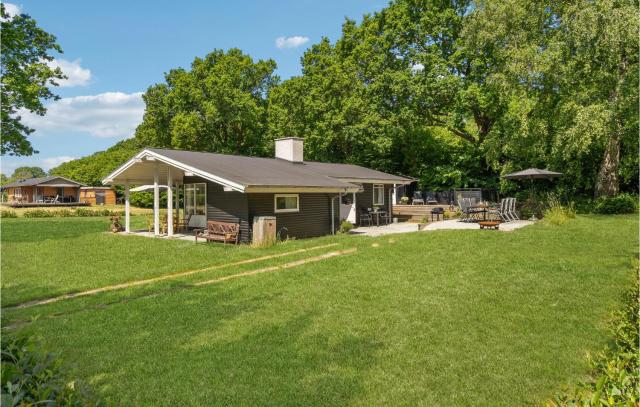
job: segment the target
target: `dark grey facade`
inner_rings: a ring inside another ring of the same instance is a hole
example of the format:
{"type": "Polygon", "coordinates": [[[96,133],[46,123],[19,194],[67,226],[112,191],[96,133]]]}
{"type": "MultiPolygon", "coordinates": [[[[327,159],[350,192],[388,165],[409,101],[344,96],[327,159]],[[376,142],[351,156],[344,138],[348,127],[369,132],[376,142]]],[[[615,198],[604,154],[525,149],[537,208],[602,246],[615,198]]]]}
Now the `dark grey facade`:
{"type": "MultiPolygon", "coordinates": [[[[240,223],[240,241],[244,243],[251,243],[251,229],[254,216],[275,216],[278,234],[282,238],[305,238],[321,236],[331,234],[332,221],[331,217],[332,199],[334,200],[333,208],[334,226],[337,230],[339,223],[340,198],[337,193],[299,193],[299,212],[275,213],[274,206],[275,193],[244,193],[233,191],[224,191],[221,185],[197,177],[185,177],[184,183],[207,183],[207,219],[236,223],[240,223]]],[[[363,184],[364,191],[356,194],[357,221],[361,212],[373,207],[373,184],[363,184]]],[[[384,210],[390,211],[390,192],[393,185],[385,185],[385,195],[384,210]]]]}
{"type": "MultiPolygon", "coordinates": [[[[356,220],[359,225],[360,221],[360,214],[364,212],[368,212],[369,208],[373,209],[373,184],[368,183],[366,184],[362,184],[363,188],[363,192],[356,193],[356,207],[357,211],[356,216],[356,220]]],[[[379,207],[380,209],[390,213],[392,209],[391,196],[391,192],[393,188],[393,184],[384,184],[384,205],[379,207]]]]}

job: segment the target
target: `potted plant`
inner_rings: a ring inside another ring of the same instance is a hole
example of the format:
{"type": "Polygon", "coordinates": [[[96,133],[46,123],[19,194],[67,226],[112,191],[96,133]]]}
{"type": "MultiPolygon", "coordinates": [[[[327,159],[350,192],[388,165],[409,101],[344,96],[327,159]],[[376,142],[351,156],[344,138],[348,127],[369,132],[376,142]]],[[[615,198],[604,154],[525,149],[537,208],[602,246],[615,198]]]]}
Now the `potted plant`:
{"type": "Polygon", "coordinates": [[[120,232],[124,230],[120,222],[120,217],[119,215],[115,215],[111,217],[110,218],[111,224],[110,228],[113,233],[115,233],[120,232]]]}

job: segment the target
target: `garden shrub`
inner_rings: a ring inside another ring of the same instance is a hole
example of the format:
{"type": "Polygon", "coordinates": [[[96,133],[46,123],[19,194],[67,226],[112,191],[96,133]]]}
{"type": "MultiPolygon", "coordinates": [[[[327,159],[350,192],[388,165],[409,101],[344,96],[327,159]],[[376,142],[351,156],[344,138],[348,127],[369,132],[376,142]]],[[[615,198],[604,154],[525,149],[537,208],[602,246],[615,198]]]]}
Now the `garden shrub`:
{"type": "Polygon", "coordinates": [[[614,197],[603,197],[598,199],[595,204],[594,212],[598,214],[626,214],[635,213],[637,206],[637,198],[629,194],[620,194],[614,197]]]}
{"type": "Polygon", "coordinates": [[[546,222],[555,225],[561,225],[567,222],[571,219],[575,218],[576,213],[574,208],[572,204],[565,206],[562,205],[559,198],[555,194],[551,193],[547,196],[546,208],[543,213],[543,217],[546,222]]]}
{"type": "Polygon", "coordinates": [[[4,210],[0,211],[0,218],[16,218],[18,217],[16,212],[15,211],[7,210],[4,210]]]}
{"type": "Polygon", "coordinates": [[[23,337],[18,338],[3,334],[1,346],[2,350],[1,381],[1,406],[25,406],[36,405],[65,406],[94,406],[100,404],[90,397],[85,389],[78,382],[66,380],[63,376],[60,361],[55,354],[42,352],[37,349],[36,344],[31,340],[23,337]]]}
{"type": "Polygon", "coordinates": [[[83,208],[77,208],[75,211],[76,216],[81,217],[107,216],[124,215],[124,211],[111,211],[107,209],[99,209],[95,210],[83,208]]]}
{"type": "Polygon", "coordinates": [[[345,220],[343,220],[340,224],[339,229],[339,233],[349,233],[354,227],[352,223],[345,220]]]}
{"type": "Polygon", "coordinates": [[[639,294],[638,263],[636,259],[635,272],[635,280],[632,287],[625,293],[623,307],[612,314],[608,327],[613,337],[613,342],[593,358],[588,358],[591,365],[591,373],[588,380],[579,384],[573,391],[563,391],[547,402],[547,406],[638,406],[640,401],[638,390],[640,383],[638,372],[640,368],[639,343],[639,294]]]}
{"type": "Polygon", "coordinates": [[[36,218],[53,217],[54,215],[52,211],[49,211],[41,209],[36,209],[34,210],[25,211],[22,217],[29,218],[36,218]]]}
{"type": "Polygon", "coordinates": [[[72,217],[76,216],[75,212],[72,211],[68,209],[57,209],[59,210],[51,211],[55,217],[72,217]]]}

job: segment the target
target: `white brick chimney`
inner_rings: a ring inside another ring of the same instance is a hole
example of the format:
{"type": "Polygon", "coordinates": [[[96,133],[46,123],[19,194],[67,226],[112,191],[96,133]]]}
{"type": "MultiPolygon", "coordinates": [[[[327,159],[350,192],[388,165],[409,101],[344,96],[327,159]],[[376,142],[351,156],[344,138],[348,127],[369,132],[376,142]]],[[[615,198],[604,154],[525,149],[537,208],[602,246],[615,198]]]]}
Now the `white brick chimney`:
{"type": "Polygon", "coordinates": [[[295,137],[287,137],[283,138],[275,139],[275,157],[281,159],[296,163],[303,163],[303,139],[295,137]]]}

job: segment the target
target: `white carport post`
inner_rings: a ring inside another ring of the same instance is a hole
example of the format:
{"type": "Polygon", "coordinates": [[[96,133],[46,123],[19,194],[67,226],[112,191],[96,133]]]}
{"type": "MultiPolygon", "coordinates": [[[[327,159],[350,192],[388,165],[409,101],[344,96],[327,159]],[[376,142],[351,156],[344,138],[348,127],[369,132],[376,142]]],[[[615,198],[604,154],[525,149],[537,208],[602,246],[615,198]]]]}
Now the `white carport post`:
{"type": "Polygon", "coordinates": [[[126,233],[130,233],[130,188],[129,183],[125,184],[125,231],[126,233]]]}
{"type": "Polygon", "coordinates": [[[179,185],[177,180],[176,179],[175,186],[175,199],[176,217],[177,221],[178,219],[178,225],[180,220],[180,215],[179,196],[179,185]]]}
{"type": "Polygon", "coordinates": [[[158,164],[155,164],[154,171],[154,235],[157,236],[160,234],[160,226],[159,222],[160,218],[159,207],[159,173],[158,164]]]}
{"type": "Polygon", "coordinates": [[[172,187],[173,181],[172,179],[171,168],[167,166],[167,233],[169,237],[173,236],[174,232],[173,227],[173,191],[172,187]]]}

